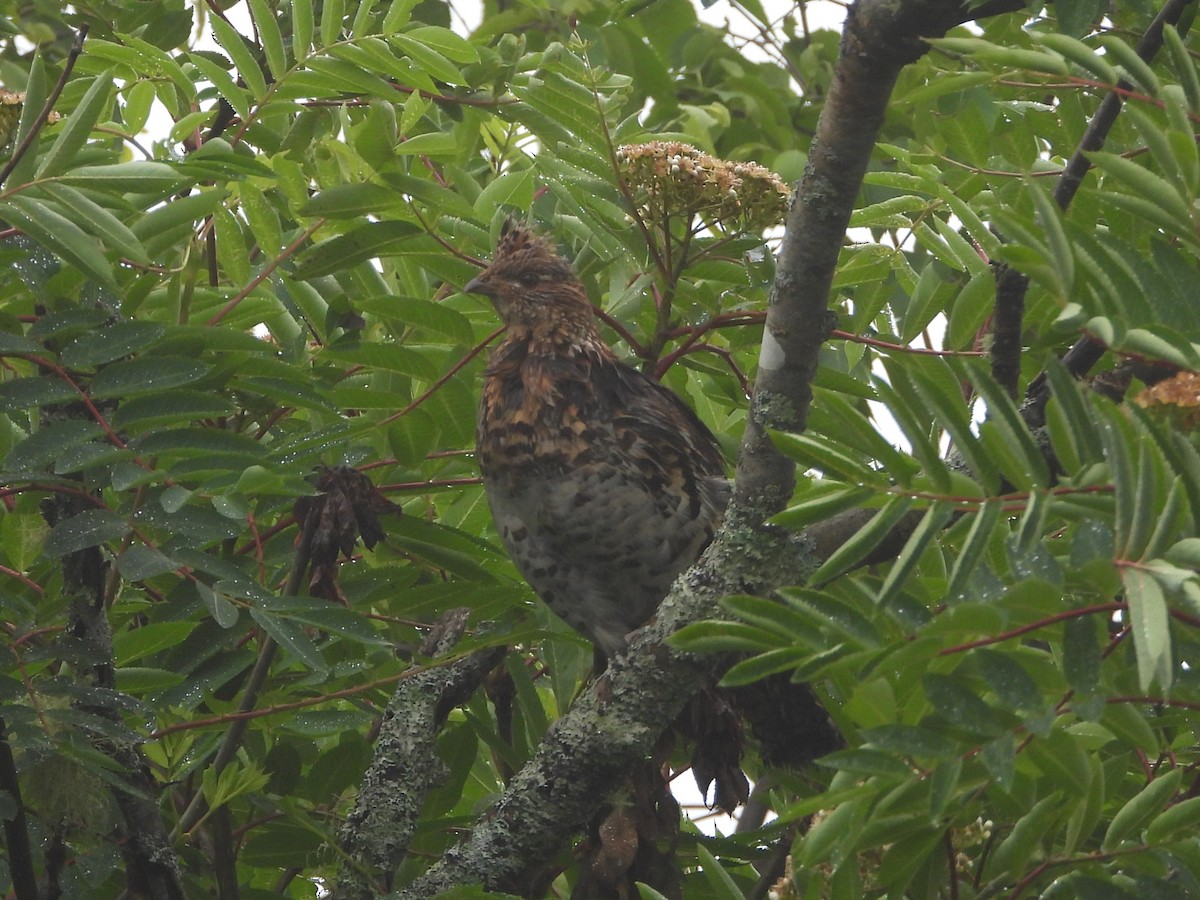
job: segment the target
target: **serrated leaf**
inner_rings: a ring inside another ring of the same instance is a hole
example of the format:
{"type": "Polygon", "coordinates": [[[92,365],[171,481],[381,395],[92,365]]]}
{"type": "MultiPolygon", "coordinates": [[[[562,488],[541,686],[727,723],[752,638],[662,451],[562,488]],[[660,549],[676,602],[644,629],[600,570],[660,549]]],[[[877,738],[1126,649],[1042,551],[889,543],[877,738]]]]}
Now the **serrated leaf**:
{"type": "Polygon", "coordinates": [[[419,227],[407,222],[391,220],[368,223],[354,228],[345,234],[323,241],[302,254],[297,263],[296,278],[301,279],[312,279],[346,269],[364,261],[386,255],[388,251],[423,233],[419,227]]]}
{"type": "Polygon", "coordinates": [[[1147,692],[1156,681],[1162,690],[1168,690],[1173,680],[1174,668],[1171,650],[1168,607],[1162,588],[1153,577],[1137,566],[1126,565],[1121,568],[1122,581],[1125,587],[1130,629],[1133,634],[1140,688],[1147,692]]]}
{"type": "Polygon", "coordinates": [[[55,525],[47,537],[43,548],[46,556],[59,557],[123,537],[130,527],[124,518],[107,509],[87,509],[55,525]]]}
{"type": "Polygon", "coordinates": [[[162,391],[200,380],[209,370],[209,366],[194,360],[175,357],[148,356],[112,363],[102,368],[92,380],[90,391],[92,397],[98,399],[129,396],[162,391]]]}
{"type": "Polygon", "coordinates": [[[811,583],[819,585],[848,570],[870,553],[909,511],[913,504],[909,497],[897,496],[891,499],[865,524],[832,553],[811,577],[811,583]]]}
{"type": "Polygon", "coordinates": [[[43,159],[37,171],[37,178],[44,179],[53,176],[67,169],[86,143],[93,127],[105,111],[106,106],[111,107],[112,73],[111,68],[94,78],[77,106],[66,118],[65,126],[43,159]]]}
{"type": "Polygon", "coordinates": [[[7,219],[48,250],[99,283],[114,288],[116,284],[111,266],[98,242],[68,219],[53,209],[45,202],[36,200],[25,194],[11,194],[0,202],[0,218],[7,219]]]}
{"type": "Polygon", "coordinates": [[[300,625],[257,606],[250,606],[250,615],[277,643],[311,670],[317,672],[326,672],[328,668],[319,651],[300,625]]]}
{"type": "Polygon", "coordinates": [[[69,420],[60,422],[39,430],[15,445],[6,458],[5,468],[19,471],[34,470],[51,462],[72,446],[93,438],[102,433],[101,425],[92,421],[69,420]]]}
{"type": "Polygon", "coordinates": [[[389,187],[368,182],[338,184],[321,191],[311,197],[300,209],[301,215],[334,218],[350,218],[367,214],[376,214],[388,206],[402,201],[401,196],[393,194],[389,187]]]}
{"type": "Polygon", "coordinates": [[[216,41],[229,56],[253,96],[261,101],[266,92],[266,83],[261,69],[241,36],[223,16],[213,15],[208,20],[216,41]]]}
{"type": "Polygon", "coordinates": [[[182,188],[189,180],[170,165],[160,162],[143,160],[105,165],[79,166],[58,176],[54,179],[62,184],[103,191],[153,194],[170,192],[182,188]]]}
{"type": "Polygon", "coordinates": [[[223,396],[195,390],[169,390],[133,397],[121,403],[112,418],[113,425],[128,427],[134,424],[144,427],[148,425],[170,422],[183,422],[229,415],[234,409],[232,403],[223,396]]]}
{"type": "Polygon", "coordinates": [[[93,201],[81,192],[60,182],[47,181],[38,186],[39,192],[51,198],[60,207],[71,211],[73,219],[110,249],[134,262],[149,263],[149,257],[145,249],[131,229],[111,212],[93,201]]]}
{"type": "Polygon", "coordinates": [[[165,327],[157,323],[140,321],[117,322],[75,339],[62,350],[60,361],[64,367],[75,369],[87,369],[122,358],[152,345],[165,333],[165,327]]]}
{"type": "Polygon", "coordinates": [[[60,403],[78,399],[79,393],[71,384],[60,378],[51,376],[19,378],[0,384],[0,410],[7,411],[27,410],[36,407],[60,403]]]}
{"type": "MultiPolygon", "coordinates": [[[[127,548],[118,556],[116,562],[118,570],[123,578],[131,582],[139,581],[179,569],[180,565],[155,547],[136,545],[127,548]]],[[[185,623],[162,623],[178,625],[185,623]]]]}

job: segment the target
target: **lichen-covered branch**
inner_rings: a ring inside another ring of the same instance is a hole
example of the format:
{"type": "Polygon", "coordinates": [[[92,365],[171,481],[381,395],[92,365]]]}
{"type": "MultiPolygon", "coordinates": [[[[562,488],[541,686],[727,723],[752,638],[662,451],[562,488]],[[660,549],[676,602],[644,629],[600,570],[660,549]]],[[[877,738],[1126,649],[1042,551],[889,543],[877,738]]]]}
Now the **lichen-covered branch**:
{"type": "Polygon", "coordinates": [[[603,676],[550,729],[532,759],[514,777],[495,807],[486,814],[467,838],[399,896],[410,898],[430,897],[462,884],[481,883],[488,889],[527,895],[543,866],[578,834],[626,770],[649,755],[662,732],[677,716],[691,697],[730,664],[730,660],[681,652],[665,644],[667,637],[686,624],[719,615],[719,599],[732,593],[762,593],[777,585],[798,581],[818,563],[798,552],[787,534],[757,531],[734,524],[728,525],[697,566],[680,578],[653,623],[636,632],[627,650],[611,660],[603,676]]]}
{"type": "MultiPolygon", "coordinates": [[[[157,784],[138,749],[135,735],[124,727],[117,700],[112,634],[104,601],[107,566],[98,546],[89,546],[62,557],[63,595],[69,600],[68,625],[62,648],[65,656],[72,659],[88,679],[87,699],[76,701],[77,710],[96,718],[96,725],[88,729],[94,748],[110,759],[122,786],[113,788],[111,795],[121,815],[123,836],[121,846],[126,865],[128,894],[150,900],[182,900],[185,896],[180,870],[156,801],[157,784]]],[[[51,524],[79,511],[79,498],[62,495],[44,505],[44,511],[51,524]]]]}
{"type": "MultiPolygon", "coordinates": [[[[504,646],[479,650],[444,667],[433,668],[401,681],[387,707],[375,746],[373,762],[362,784],[355,808],[344,824],[342,841],[346,859],[333,900],[367,900],[390,890],[393,873],[403,858],[428,792],[445,781],[447,771],[436,750],[437,737],[451,709],[467,700],[504,656],[504,646]]],[[[436,657],[448,653],[465,629],[468,609],[451,610],[441,621],[450,625],[430,652],[436,657]]]]}
{"type": "Polygon", "coordinates": [[[896,3],[866,0],[850,7],[830,91],[817,127],[806,170],[786,221],[779,261],[768,309],[752,408],[739,459],[735,503],[768,515],[780,509],[790,496],[794,482],[793,464],[773,449],[763,429],[804,431],[820,347],[827,334],[825,319],[831,285],[844,237],[897,78],[904,66],[920,57],[928,49],[922,38],[940,36],[969,17],[963,4],[938,0],[896,3]]]}

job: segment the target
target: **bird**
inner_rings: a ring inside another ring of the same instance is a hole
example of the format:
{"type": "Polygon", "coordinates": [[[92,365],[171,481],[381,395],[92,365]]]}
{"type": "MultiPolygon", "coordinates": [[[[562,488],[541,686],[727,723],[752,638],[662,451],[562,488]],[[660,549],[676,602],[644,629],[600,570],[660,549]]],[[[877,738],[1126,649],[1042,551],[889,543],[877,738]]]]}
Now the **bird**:
{"type": "MultiPolygon", "coordinates": [[[[695,563],[722,523],[732,490],[718,439],[687,404],[670,389],[620,360],[601,334],[598,316],[572,264],[527,224],[510,218],[503,226],[490,262],[463,290],[490,298],[506,328],[486,366],[477,420],[477,455],[486,497],[502,542],[523,577],[550,609],[595,645],[597,672],[626,646],[629,634],[652,619],[676,577],[695,563]]],[[[710,686],[701,690],[675,722],[675,731],[692,739],[691,770],[703,795],[713,786],[714,805],[729,812],[747,801],[750,786],[741,767],[743,719],[749,726],[765,764],[796,769],[841,746],[841,737],[809,686],[780,673],[731,691],[710,686]]],[[[653,841],[646,842],[647,871],[654,868],[653,841]]],[[[658,800],[669,804],[663,788],[658,800]]]]}
{"type": "Polygon", "coordinates": [[[572,264],[526,223],[510,219],[503,226],[491,261],[464,289],[490,298],[506,329],[486,366],[477,422],[477,456],[487,500],[501,539],[520,573],[550,609],[593,643],[599,653],[609,659],[624,647],[628,634],[651,619],[676,577],[695,562],[720,525],[731,492],[718,439],[677,394],[619,359],[602,337],[598,316],[572,264]]]}

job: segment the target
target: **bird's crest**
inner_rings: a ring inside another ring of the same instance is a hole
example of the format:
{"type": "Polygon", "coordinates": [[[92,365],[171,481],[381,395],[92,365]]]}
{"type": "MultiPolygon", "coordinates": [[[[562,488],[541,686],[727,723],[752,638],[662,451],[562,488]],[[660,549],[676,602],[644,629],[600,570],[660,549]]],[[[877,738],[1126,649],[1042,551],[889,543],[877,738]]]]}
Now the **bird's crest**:
{"type": "Polygon", "coordinates": [[[554,255],[554,250],[550,246],[547,240],[535,233],[527,223],[510,216],[506,220],[502,226],[499,239],[496,246],[493,261],[524,251],[539,251],[554,255]]]}

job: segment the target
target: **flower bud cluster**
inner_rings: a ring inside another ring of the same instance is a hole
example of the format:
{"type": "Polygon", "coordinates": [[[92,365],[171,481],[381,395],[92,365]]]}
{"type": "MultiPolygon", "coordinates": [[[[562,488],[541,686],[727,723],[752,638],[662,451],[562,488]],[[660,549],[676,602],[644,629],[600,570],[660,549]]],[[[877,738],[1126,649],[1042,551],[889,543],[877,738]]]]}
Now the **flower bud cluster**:
{"type": "Polygon", "coordinates": [[[630,184],[640,205],[652,216],[663,214],[686,217],[698,216],[710,224],[729,232],[759,231],[783,221],[791,196],[791,190],[774,172],[754,162],[734,162],[718,159],[685,143],[673,141],[654,141],[642,144],[623,145],[615,151],[621,172],[630,184]]]}

